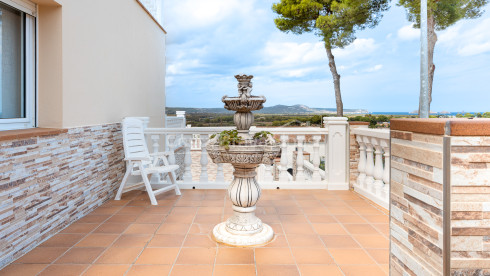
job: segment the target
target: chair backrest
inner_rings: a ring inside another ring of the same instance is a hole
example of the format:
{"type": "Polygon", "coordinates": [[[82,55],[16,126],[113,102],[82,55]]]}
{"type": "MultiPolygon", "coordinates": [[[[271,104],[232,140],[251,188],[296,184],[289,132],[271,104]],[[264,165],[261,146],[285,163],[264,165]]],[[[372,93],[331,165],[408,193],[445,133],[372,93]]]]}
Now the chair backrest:
{"type": "Polygon", "coordinates": [[[140,119],[134,118],[124,118],[122,123],[123,143],[125,155],[126,158],[146,158],[150,161],[150,157],[145,138],[144,133],[144,127],[143,123],[140,119]]]}

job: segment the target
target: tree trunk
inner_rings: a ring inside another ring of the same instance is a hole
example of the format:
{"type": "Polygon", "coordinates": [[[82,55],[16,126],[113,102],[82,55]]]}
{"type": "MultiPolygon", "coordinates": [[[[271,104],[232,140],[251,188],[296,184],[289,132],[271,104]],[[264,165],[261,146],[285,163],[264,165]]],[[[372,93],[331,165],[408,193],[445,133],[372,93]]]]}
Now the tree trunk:
{"type": "Polygon", "coordinates": [[[427,36],[428,34],[428,75],[429,73],[428,80],[428,88],[429,108],[432,100],[432,88],[434,76],[435,68],[435,66],[433,62],[434,51],[435,45],[437,41],[437,35],[435,31],[435,19],[432,11],[429,8],[428,13],[428,18],[427,22],[428,26],[428,31],[427,36]]]}
{"type": "Polygon", "coordinates": [[[331,48],[328,46],[326,46],[326,50],[329,61],[329,65],[331,73],[333,77],[334,87],[335,91],[336,103],[337,116],[342,117],[343,117],[343,106],[340,87],[340,76],[337,71],[334,56],[333,56],[331,48]]]}

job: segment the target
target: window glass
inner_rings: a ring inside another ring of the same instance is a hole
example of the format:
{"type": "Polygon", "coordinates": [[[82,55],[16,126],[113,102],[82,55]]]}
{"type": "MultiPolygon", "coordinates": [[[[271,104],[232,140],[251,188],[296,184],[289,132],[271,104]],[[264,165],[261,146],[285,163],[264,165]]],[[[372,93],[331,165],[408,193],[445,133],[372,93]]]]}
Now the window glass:
{"type": "Polygon", "coordinates": [[[25,109],[24,73],[24,17],[23,13],[8,6],[0,3],[0,119],[26,118],[25,109]]]}

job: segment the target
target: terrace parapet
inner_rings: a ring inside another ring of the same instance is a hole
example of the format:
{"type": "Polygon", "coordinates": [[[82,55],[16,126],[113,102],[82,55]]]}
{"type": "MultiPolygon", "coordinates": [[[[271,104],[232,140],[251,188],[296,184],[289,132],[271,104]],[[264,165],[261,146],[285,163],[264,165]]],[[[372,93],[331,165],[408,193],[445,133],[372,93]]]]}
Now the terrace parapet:
{"type": "Polygon", "coordinates": [[[490,119],[393,119],[391,123],[391,141],[390,240],[391,244],[390,261],[391,272],[395,274],[436,275],[490,275],[490,226],[488,222],[490,218],[490,119]]]}

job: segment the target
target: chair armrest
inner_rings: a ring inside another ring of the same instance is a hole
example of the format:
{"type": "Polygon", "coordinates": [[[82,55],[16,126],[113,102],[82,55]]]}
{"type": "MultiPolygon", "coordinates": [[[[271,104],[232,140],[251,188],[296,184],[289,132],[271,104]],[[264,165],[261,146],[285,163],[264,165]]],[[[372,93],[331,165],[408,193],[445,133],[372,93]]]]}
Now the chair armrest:
{"type": "Polygon", "coordinates": [[[126,158],[123,160],[128,161],[149,161],[151,160],[147,157],[132,157],[130,158],[126,158]]]}
{"type": "Polygon", "coordinates": [[[163,157],[168,157],[171,153],[170,151],[165,151],[167,152],[161,152],[151,153],[150,156],[154,157],[165,156],[163,157]]]}

